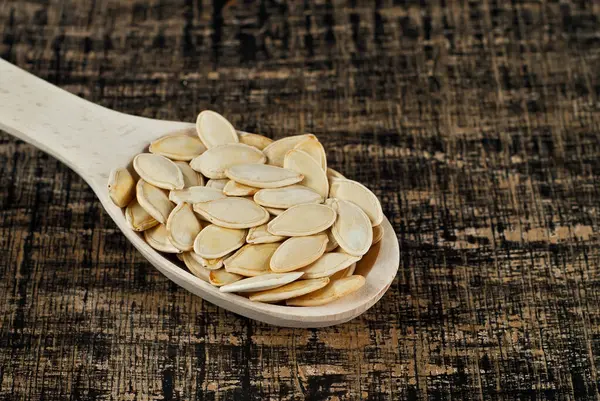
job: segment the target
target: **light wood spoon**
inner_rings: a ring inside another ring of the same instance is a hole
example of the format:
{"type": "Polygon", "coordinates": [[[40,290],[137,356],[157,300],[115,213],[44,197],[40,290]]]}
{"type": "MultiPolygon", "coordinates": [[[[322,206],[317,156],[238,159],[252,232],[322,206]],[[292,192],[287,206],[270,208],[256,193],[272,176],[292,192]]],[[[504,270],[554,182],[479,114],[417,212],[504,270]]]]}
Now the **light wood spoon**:
{"type": "MultiPolygon", "coordinates": [[[[135,155],[145,150],[151,141],[168,133],[194,126],[194,124],[150,119],[120,113],[89,102],[50,84],[5,61],[0,59],[0,129],[5,131],[33,145],[63,162],[81,176],[91,187],[110,216],[128,239],[152,265],[171,280],[191,292],[214,304],[241,315],[277,326],[296,327],[322,327],[343,323],[363,313],[380,299],[389,287],[397,273],[399,262],[399,246],[393,229],[387,218],[382,222],[385,232],[377,254],[363,259],[362,275],[366,276],[366,285],[357,292],[327,305],[316,307],[290,307],[253,302],[242,296],[224,293],[166,259],[149,246],[140,235],[130,229],[126,222],[123,211],[110,200],[107,189],[107,182],[110,170],[115,167],[128,166],[135,155]]],[[[360,265],[356,272],[361,274],[360,265]]],[[[198,110],[190,110],[193,115],[198,110]]]]}

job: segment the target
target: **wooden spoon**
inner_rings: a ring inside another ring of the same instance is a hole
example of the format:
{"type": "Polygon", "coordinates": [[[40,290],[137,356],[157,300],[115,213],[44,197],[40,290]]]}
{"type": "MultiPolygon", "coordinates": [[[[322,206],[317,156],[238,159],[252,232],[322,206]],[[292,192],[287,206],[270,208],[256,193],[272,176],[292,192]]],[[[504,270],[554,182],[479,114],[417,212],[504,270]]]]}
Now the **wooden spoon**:
{"type": "MultiPolygon", "coordinates": [[[[89,102],[50,84],[5,61],[0,59],[0,128],[57,158],[79,174],[91,187],[108,213],[125,235],[150,263],[171,280],[191,292],[214,304],[244,316],[274,325],[290,327],[323,327],[343,323],[363,313],[381,298],[392,282],[397,272],[399,263],[399,249],[397,239],[392,227],[387,219],[382,222],[385,233],[377,256],[370,267],[361,269],[366,278],[366,285],[356,293],[327,305],[316,307],[292,307],[253,302],[244,297],[222,292],[166,259],[147,244],[141,236],[128,227],[122,210],[111,202],[107,190],[107,182],[111,168],[129,165],[135,155],[145,150],[151,141],[169,133],[195,126],[190,123],[156,120],[120,113],[89,102]]],[[[193,115],[198,110],[189,110],[193,115]]]]}

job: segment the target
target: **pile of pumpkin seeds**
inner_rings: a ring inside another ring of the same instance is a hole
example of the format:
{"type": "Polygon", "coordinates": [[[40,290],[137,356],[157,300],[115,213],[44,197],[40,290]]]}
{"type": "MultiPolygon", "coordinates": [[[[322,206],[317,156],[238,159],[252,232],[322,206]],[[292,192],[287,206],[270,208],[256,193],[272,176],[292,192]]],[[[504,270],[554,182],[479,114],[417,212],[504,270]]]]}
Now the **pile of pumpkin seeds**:
{"type": "Polygon", "coordinates": [[[125,208],[126,219],[133,230],[141,232],[149,245],[160,252],[177,255],[191,273],[227,293],[237,293],[257,302],[284,303],[290,306],[316,306],[326,304],[358,290],[365,284],[365,278],[354,273],[356,264],[383,235],[382,223],[383,215],[379,200],[368,188],[328,167],[325,149],[313,134],[292,136],[273,141],[265,136],[237,131],[227,119],[212,111],[203,111],[198,116],[195,129],[181,131],[159,138],[150,144],[148,153],[138,154],[133,161],[133,172],[124,167],[112,170],[108,184],[110,197],[118,207],[125,208]]]}

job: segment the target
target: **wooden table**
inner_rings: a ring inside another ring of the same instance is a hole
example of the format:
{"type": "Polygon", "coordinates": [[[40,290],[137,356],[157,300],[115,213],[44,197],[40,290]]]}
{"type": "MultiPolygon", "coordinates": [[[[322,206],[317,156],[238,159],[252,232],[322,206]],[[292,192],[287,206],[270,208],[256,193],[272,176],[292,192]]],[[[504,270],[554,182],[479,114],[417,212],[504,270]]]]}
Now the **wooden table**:
{"type": "Polygon", "coordinates": [[[298,399],[433,400],[598,400],[600,349],[600,98],[600,8],[591,1],[352,1],[332,2],[157,0],[118,1],[0,0],[0,56],[82,97],[111,108],[148,117],[193,121],[198,111],[209,107],[225,114],[238,128],[277,138],[304,132],[314,132],[326,146],[330,165],[374,189],[397,232],[402,254],[398,277],[384,298],[363,316],[341,326],[316,330],[282,329],[244,319],[207,303],[169,282],[133,249],[103,210],[86,184],[63,164],[4,133],[0,134],[0,400],[294,400],[298,399]]]}

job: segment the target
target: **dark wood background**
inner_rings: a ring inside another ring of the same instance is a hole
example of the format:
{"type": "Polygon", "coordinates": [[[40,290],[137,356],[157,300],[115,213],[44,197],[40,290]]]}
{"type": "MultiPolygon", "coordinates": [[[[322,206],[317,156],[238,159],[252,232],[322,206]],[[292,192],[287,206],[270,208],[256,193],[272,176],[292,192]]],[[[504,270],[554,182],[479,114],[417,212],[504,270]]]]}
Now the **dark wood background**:
{"type": "Polygon", "coordinates": [[[275,137],[313,131],[326,145],[330,165],[375,190],[396,230],[402,252],[398,277],[380,302],[361,317],[338,327],[314,330],[276,328],[233,315],[179,289],[149,265],[122,236],[83,181],[63,164],[5,133],[0,134],[0,399],[5,400],[407,400],[598,400],[600,351],[600,3],[591,0],[381,1],[307,1],[109,0],[0,0],[0,57],[85,98],[116,110],[149,117],[193,121],[198,111],[209,107],[225,114],[238,128],[275,137]]]}

